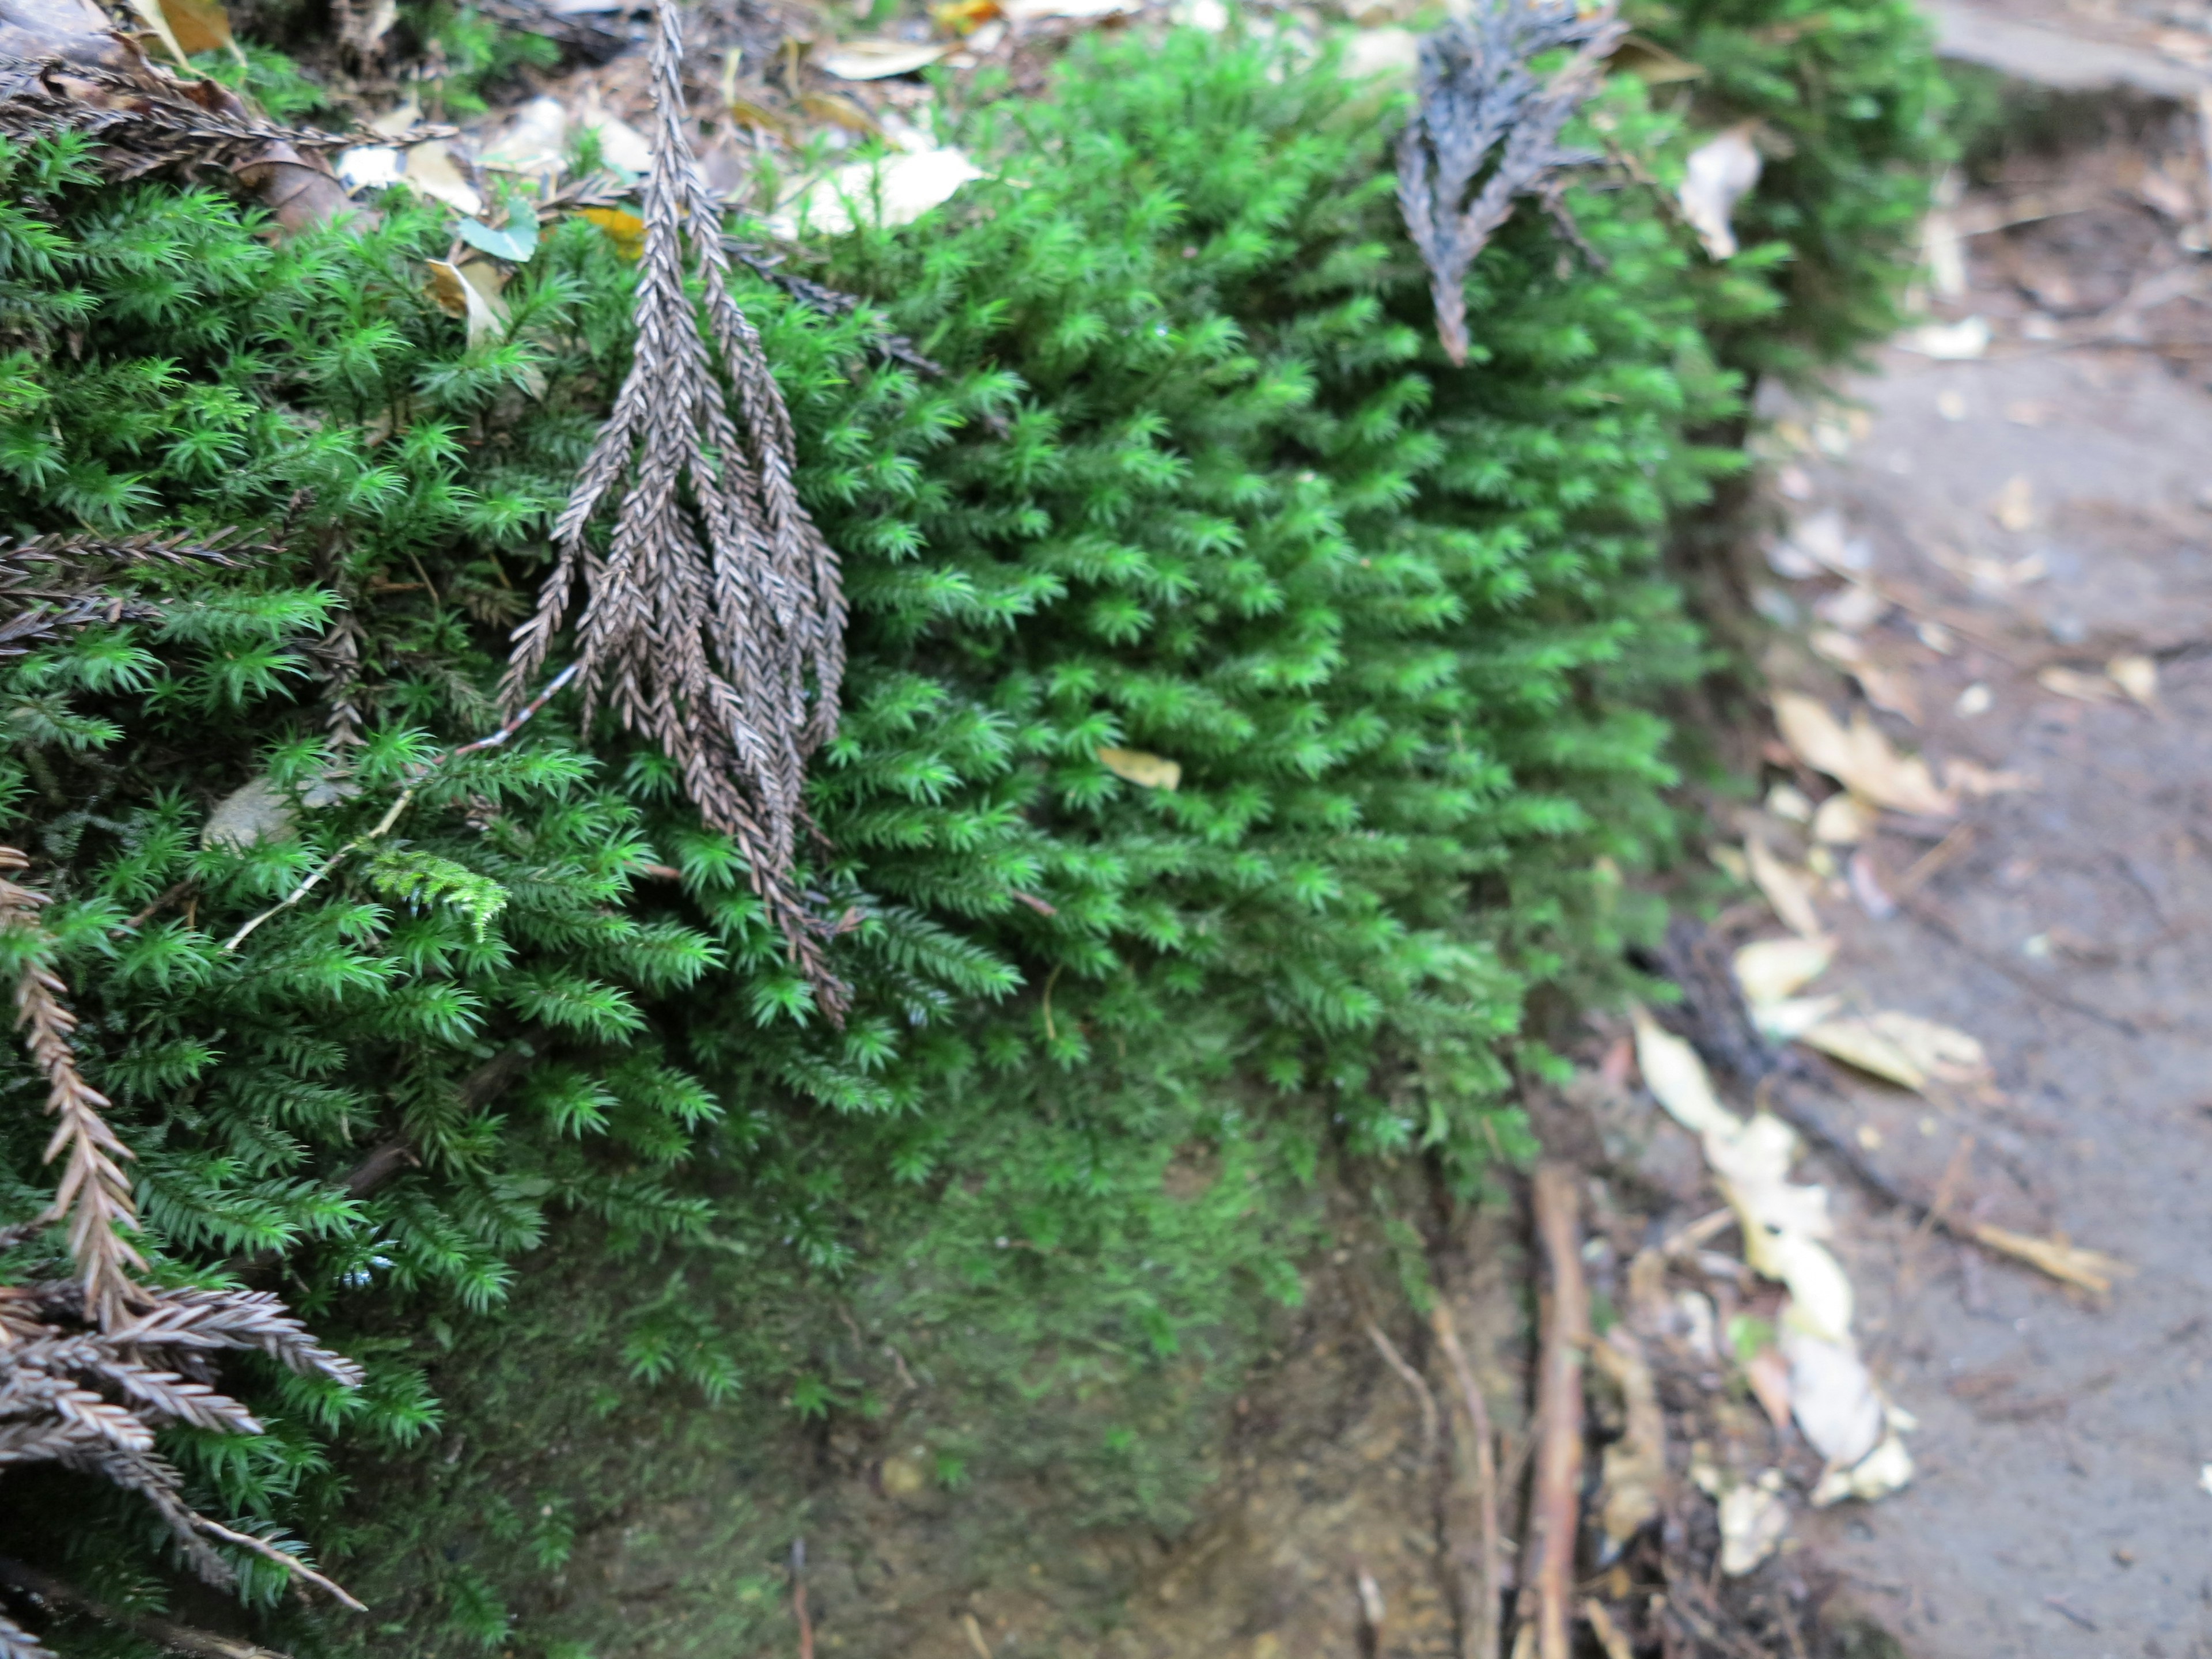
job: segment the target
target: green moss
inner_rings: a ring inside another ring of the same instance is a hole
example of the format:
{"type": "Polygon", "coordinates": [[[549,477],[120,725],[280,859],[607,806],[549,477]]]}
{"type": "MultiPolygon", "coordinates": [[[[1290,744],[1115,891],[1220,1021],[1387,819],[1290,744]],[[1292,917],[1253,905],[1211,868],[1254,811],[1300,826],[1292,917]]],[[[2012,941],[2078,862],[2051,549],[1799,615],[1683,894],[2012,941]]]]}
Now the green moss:
{"type": "MultiPolygon", "coordinates": [[[[9,836],[35,853],[97,1079],[138,1157],[161,1272],[264,1275],[372,1369],[360,1397],[263,1376],[264,1440],[172,1446],[212,1509],[309,1535],[379,1610],[319,1639],[394,1652],[745,1650],[752,1584],[809,1512],[807,1448],[852,1470],[892,1454],[922,1469],[973,1559],[1190,1516],[1218,1415],[1317,1235],[1321,1176],[1420,1161],[1462,1196],[1528,1146],[1507,1087],[1527,1000],[1605,995],[1650,915],[1621,884],[1672,835],[1659,692],[1696,671],[1698,641],[1655,562],[1668,524],[1741,458],[1691,441],[1739,407],[1700,322],[1774,309],[1753,265],[1716,280],[1650,191],[1575,188],[1568,200],[1601,263],[1581,264],[1534,213],[1515,220],[1470,278],[1471,366],[1443,362],[1387,176],[1388,102],[1259,45],[1188,33],[1079,50],[1047,99],[981,112],[966,142],[1001,171],[914,228],[824,244],[809,270],[881,308],[831,321],[740,278],[799,429],[802,492],[844,559],[854,614],[845,726],[814,769],[815,886],[856,1000],[842,1030],[820,1023],[726,843],[690,818],[665,763],[551,705],[511,750],[420,769],[491,722],[486,692],[545,557],[544,532],[627,359],[629,267],[590,224],[562,221],[509,285],[510,335],[471,349],[422,285],[449,234],[437,215],[394,201],[380,228],[273,243],[229,200],[161,185],[94,188],[56,145],[10,155],[0,225],[0,453],[14,530],[245,525],[270,541],[228,570],[160,577],[166,623],[98,630],[0,667],[9,836]],[[625,1626],[611,1571],[626,1528],[690,1528],[659,1635],[625,1626]],[[244,850],[200,841],[210,804],[256,776],[296,797],[291,824],[244,850]],[[223,941],[380,816],[410,777],[420,786],[397,832],[231,951],[223,941]],[[330,738],[337,617],[360,659],[361,747],[330,738]],[[1174,759],[1176,789],[1139,787],[1100,760],[1114,746],[1174,759]],[[929,380],[869,354],[878,324],[910,337],[946,371],[929,380]],[[347,1183],[380,1147],[414,1161],[367,1192],[347,1183]]],[[[113,1595],[158,1595],[121,1508],[94,1512],[67,1543],[78,1573],[113,1595]]],[[[1677,167],[1683,136],[1624,83],[1595,112],[1613,143],[1677,167]]],[[[0,1126],[0,1219],[43,1201],[33,1113],[0,1126]]],[[[51,1558],[55,1545],[0,1522],[0,1547],[51,1558]]]]}

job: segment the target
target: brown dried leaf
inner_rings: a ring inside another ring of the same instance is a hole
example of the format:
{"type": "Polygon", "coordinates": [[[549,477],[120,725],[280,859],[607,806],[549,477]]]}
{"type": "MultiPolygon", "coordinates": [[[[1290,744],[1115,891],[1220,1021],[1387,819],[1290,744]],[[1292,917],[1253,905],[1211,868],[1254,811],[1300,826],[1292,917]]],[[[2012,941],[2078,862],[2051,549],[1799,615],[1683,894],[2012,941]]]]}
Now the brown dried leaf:
{"type": "Polygon", "coordinates": [[[1936,786],[1924,757],[1900,756],[1880,731],[1861,714],[1846,731],[1821,702],[1802,693],[1785,691],[1776,694],[1774,706],[1778,730],[1793,753],[1808,766],[1836,779],[1864,799],[1897,811],[1928,817],[1950,817],[1958,811],[1954,797],[1936,786]]]}

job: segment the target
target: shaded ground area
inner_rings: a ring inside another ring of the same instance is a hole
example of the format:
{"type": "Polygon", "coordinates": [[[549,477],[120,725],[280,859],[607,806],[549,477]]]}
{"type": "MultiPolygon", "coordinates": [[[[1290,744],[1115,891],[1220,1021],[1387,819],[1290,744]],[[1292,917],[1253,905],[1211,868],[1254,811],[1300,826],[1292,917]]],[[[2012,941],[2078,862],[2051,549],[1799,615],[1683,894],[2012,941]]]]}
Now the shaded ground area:
{"type": "MultiPolygon", "coordinates": [[[[2137,1269],[2106,1299],[2076,1294],[1916,1225],[1830,1170],[1876,1374],[1920,1421],[1918,1480],[1883,1504],[1832,1510],[1803,1526],[1806,1540],[1858,1582],[1917,1656],[1947,1659],[2140,1653],[2158,1659],[2212,1654],[2212,1427],[2203,1378],[2212,1352],[2202,1174],[2212,1141],[2212,398],[2203,386],[2206,269],[2173,246],[2189,229],[2145,205],[2142,158],[2116,150],[2023,167],[2008,184],[2084,190],[2094,206],[1969,240],[1966,287],[1938,320],[1988,319],[1992,341],[1978,358],[1946,362],[1900,348],[1844,392],[1860,406],[1783,423],[1802,450],[1779,475],[1791,514],[1836,510],[1885,605],[1856,635],[1890,690],[1909,687],[1921,720],[1880,717],[1899,744],[2032,777],[2034,787],[1989,796],[1942,840],[1884,833],[1869,844],[1872,895],[1840,878],[1821,906],[1843,948],[1823,984],[1863,1006],[1908,1009],[1970,1031],[1987,1047],[1997,1087],[1942,1105],[1867,1084],[1838,1114],[1867,1164],[1913,1194],[2112,1251],[2137,1269]],[[2132,655],[2156,665],[2149,707],[2124,694],[2106,666],[2132,655]]],[[[1827,577],[1769,586],[1762,607],[1815,628],[1835,622],[1848,584],[1827,577]]],[[[1773,652],[1774,678],[1842,696],[1839,678],[1794,642],[1773,652]]],[[[1961,210],[2002,206],[2002,191],[1961,210]]]]}

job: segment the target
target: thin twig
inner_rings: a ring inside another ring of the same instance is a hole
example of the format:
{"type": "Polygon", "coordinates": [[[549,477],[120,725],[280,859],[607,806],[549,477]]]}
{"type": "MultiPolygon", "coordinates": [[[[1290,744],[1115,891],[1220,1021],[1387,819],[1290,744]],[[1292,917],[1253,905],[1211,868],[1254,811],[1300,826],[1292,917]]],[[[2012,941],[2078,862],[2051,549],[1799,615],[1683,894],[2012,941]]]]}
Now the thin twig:
{"type": "Polygon", "coordinates": [[[1536,1453],[1523,1618],[1534,1623],[1537,1659],[1570,1659],[1574,1561],[1583,1452],[1582,1368],[1589,1340],[1588,1301],[1580,1255],[1577,1176],[1566,1164],[1547,1161],[1537,1167],[1533,1185],[1535,1228],[1549,1272],[1553,1296],[1543,1334],[1539,1384],[1541,1439],[1536,1453]]]}
{"type": "Polygon", "coordinates": [[[258,1537],[226,1527],[204,1516],[195,1514],[191,1517],[195,1526],[210,1535],[240,1547],[265,1559],[305,1583],[319,1588],[351,1611],[367,1613],[367,1606],[332,1581],[303,1562],[258,1537]]]}
{"type": "Polygon", "coordinates": [[[1494,1436],[1485,1399],[1458,1334],[1448,1304],[1439,1297],[1431,1308],[1431,1328],[1454,1375],[1469,1419],[1472,1452],[1470,1465],[1474,1479],[1479,1534],[1476,1582],[1463,1599],[1474,1603],[1467,1611],[1466,1650],[1481,1659],[1495,1659],[1499,1649],[1498,1625],[1502,1607],[1501,1539],[1494,1436]]]}
{"type": "Polygon", "coordinates": [[[416,796],[422,775],[447,760],[504,745],[555,695],[574,678],[580,665],[574,662],[561,671],[535,697],[510,714],[499,728],[489,735],[431,758],[414,783],[410,783],[375,826],[362,836],[343,844],[277,903],[248,920],[223,944],[222,950],[228,954],[265,922],[300,902],[352,853],[388,834],[416,796]]]}
{"type": "Polygon", "coordinates": [[[1432,1455],[1437,1443],[1439,1429],[1439,1412],[1432,1392],[1419,1372],[1413,1368],[1376,1323],[1371,1318],[1364,1322],[1365,1331],[1388,1365],[1415,1395],[1421,1413],[1423,1427],[1422,1455],[1425,1462],[1432,1455]]]}
{"type": "Polygon", "coordinates": [[[814,1659],[814,1633],[807,1606],[805,1579],[805,1553],[803,1536],[794,1539],[791,1552],[792,1605],[798,1632],[798,1659],[814,1659]]]}

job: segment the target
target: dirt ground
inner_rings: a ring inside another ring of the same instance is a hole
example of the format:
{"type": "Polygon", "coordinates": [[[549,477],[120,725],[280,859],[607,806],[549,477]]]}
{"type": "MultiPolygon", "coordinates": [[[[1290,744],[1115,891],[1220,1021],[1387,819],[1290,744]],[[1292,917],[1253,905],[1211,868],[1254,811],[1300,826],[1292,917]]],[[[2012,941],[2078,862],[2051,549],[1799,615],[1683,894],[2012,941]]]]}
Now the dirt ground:
{"type": "MultiPolygon", "coordinates": [[[[2179,225],[2145,204],[2140,151],[2122,145],[2015,165],[2000,187],[1960,204],[1960,221],[1998,222],[2021,191],[2069,187],[2094,206],[1967,240],[1966,285],[1826,411],[1784,410],[1783,507],[1801,519],[1833,510],[1887,605],[1856,632],[1869,660],[1918,702],[1919,721],[1879,716],[1898,744],[2033,780],[1970,805],[1960,830],[1881,835],[1869,844],[1871,902],[1832,893],[1821,912],[1843,944],[1821,988],[1941,1020],[1980,1039],[1996,1070],[1996,1089],[1942,1105],[1865,1083],[1838,1114],[1865,1164],[1910,1193],[1934,1195],[1949,1181],[1954,1206],[2108,1251],[2133,1267],[2106,1298],[2077,1293],[1917,1225],[1827,1163],[1876,1376],[1920,1421],[1914,1484],[1879,1504],[1841,1506],[1800,1523],[1805,1546],[1851,1577],[1917,1659],[2197,1658],[2212,1654],[2212,1330],[2201,1176],[2212,1148],[2212,398],[2204,377],[2212,283],[2179,225]],[[2120,691],[2105,665],[2130,655],[2156,665],[2148,705],[2120,691]],[[1978,316],[1991,326],[1980,355],[1947,362],[1925,351],[1961,349],[1957,323],[1978,316]]],[[[1838,613],[1844,582],[1771,580],[1757,600],[1772,617],[1816,629],[1838,613]]],[[[1844,695],[1799,633],[1769,653],[1776,679],[1844,695]]]]}

